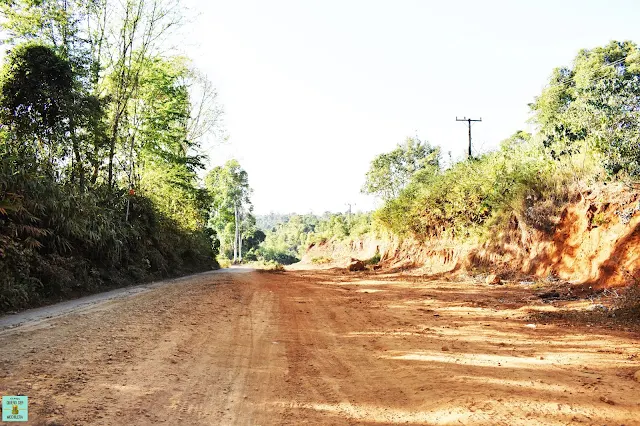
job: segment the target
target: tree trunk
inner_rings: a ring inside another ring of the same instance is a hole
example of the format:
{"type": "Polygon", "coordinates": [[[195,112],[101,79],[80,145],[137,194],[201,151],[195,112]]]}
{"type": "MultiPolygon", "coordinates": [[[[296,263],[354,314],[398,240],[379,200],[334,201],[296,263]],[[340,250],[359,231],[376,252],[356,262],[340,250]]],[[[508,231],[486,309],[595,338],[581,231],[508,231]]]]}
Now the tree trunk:
{"type": "Polygon", "coordinates": [[[74,159],[72,167],[72,182],[74,182],[77,177],[79,180],[79,187],[81,191],[84,191],[85,181],[84,165],[83,165],[78,138],[76,131],[75,123],[72,118],[70,121],[70,132],[72,136],[72,147],[74,159]]]}
{"type": "Polygon", "coordinates": [[[108,174],[108,178],[107,182],[109,188],[112,188],[113,180],[113,162],[115,154],[115,144],[116,146],[118,127],[119,115],[118,113],[114,119],[114,123],[112,127],[112,132],[109,139],[109,151],[108,174]]]}
{"type": "Polygon", "coordinates": [[[234,254],[233,263],[237,263],[238,246],[237,241],[238,243],[238,210],[237,201],[234,205],[234,216],[235,222],[234,243],[233,245],[234,249],[234,254]]]}
{"type": "Polygon", "coordinates": [[[74,140],[73,145],[73,149],[74,153],[75,161],[73,165],[73,176],[72,181],[76,176],[79,180],[79,188],[83,192],[85,183],[84,168],[82,162],[80,151],[76,140],[74,140]]]}

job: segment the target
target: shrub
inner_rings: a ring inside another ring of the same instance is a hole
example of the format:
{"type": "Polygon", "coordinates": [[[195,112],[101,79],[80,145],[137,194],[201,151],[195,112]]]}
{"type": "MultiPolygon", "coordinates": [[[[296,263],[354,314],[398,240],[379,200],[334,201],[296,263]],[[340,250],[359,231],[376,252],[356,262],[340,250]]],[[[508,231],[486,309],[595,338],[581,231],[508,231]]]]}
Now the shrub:
{"type": "Polygon", "coordinates": [[[564,162],[552,159],[542,144],[531,141],[514,141],[508,140],[498,151],[489,153],[477,158],[458,163],[448,169],[437,174],[416,174],[408,186],[403,190],[398,198],[388,201],[375,215],[380,222],[393,232],[400,235],[412,235],[423,240],[433,237],[467,238],[488,233],[491,226],[505,225],[514,214],[533,226],[547,231],[555,224],[540,219],[552,216],[558,207],[567,200],[567,187],[579,176],[569,158],[564,162]]]}
{"type": "Polygon", "coordinates": [[[301,260],[293,254],[285,250],[279,250],[271,248],[261,248],[259,251],[260,260],[261,259],[268,262],[276,262],[285,265],[296,263],[301,260]]]}
{"type": "Polygon", "coordinates": [[[184,230],[173,220],[161,214],[149,199],[138,196],[132,197],[128,220],[125,220],[126,199],[124,191],[97,187],[92,191],[83,192],[72,186],[65,186],[26,169],[13,168],[15,158],[5,156],[0,159],[0,277],[0,311],[21,309],[42,303],[127,284],[208,269],[215,265],[210,239],[204,232],[184,230]]]}
{"type": "Polygon", "coordinates": [[[228,268],[232,265],[232,261],[230,259],[220,256],[222,257],[218,257],[218,264],[219,264],[221,268],[228,268]]]}
{"type": "Polygon", "coordinates": [[[375,265],[379,263],[381,259],[381,256],[378,250],[374,255],[374,256],[364,262],[367,264],[370,265],[375,265]]]}

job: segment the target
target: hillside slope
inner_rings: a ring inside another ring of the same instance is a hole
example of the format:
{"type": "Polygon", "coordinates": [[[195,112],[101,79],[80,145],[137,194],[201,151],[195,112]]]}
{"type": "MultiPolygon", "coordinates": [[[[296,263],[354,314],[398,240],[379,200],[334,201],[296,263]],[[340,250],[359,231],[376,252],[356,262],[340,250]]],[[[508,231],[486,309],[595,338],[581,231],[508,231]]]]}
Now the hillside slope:
{"type": "Polygon", "coordinates": [[[621,286],[637,282],[640,278],[640,216],[640,195],[620,185],[604,185],[576,194],[575,201],[566,205],[557,217],[547,218],[555,225],[550,233],[531,227],[521,218],[512,215],[507,229],[497,229],[490,240],[480,243],[464,241],[436,239],[420,241],[410,238],[366,236],[362,238],[343,241],[331,241],[311,247],[303,259],[304,263],[321,258],[333,259],[331,265],[343,265],[351,258],[368,259],[379,250],[383,267],[395,269],[420,268],[431,274],[477,270],[506,276],[530,275],[542,278],[553,277],[575,283],[587,284],[595,288],[621,286]]]}

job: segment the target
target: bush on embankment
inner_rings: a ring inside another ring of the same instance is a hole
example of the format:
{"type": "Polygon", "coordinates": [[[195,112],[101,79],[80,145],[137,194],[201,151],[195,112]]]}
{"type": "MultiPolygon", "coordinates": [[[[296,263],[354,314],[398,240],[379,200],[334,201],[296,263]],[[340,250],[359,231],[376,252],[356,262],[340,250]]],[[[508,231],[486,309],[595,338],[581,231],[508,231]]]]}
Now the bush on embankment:
{"type": "Polygon", "coordinates": [[[126,222],[126,191],[101,188],[90,191],[79,191],[76,187],[59,184],[43,175],[16,169],[6,156],[0,163],[0,312],[12,311],[115,287],[209,269],[216,266],[209,236],[202,232],[191,232],[181,229],[174,221],[159,213],[148,198],[131,195],[129,216],[126,222]]]}
{"type": "Polygon", "coordinates": [[[513,138],[503,143],[499,150],[454,165],[448,169],[437,173],[417,174],[397,198],[388,201],[375,215],[376,219],[396,235],[413,237],[421,241],[437,238],[466,240],[495,234],[495,227],[507,224],[510,217],[515,214],[536,229],[551,231],[554,217],[558,211],[571,197],[571,188],[580,178],[593,171],[591,158],[587,155],[581,155],[584,165],[576,165],[578,157],[567,157],[557,161],[550,158],[542,144],[524,138],[513,138]]]}
{"type": "MultiPolygon", "coordinates": [[[[640,177],[640,150],[637,143],[640,130],[640,110],[637,105],[640,92],[640,51],[635,43],[613,41],[605,46],[580,50],[571,66],[556,68],[542,92],[530,105],[536,129],[535,135],[518,132],[502,143],[499,150],[457,163],[444,170],[440,167],[418,169],[396,197],[388,200],[375,216],[389,229],[400,236],[409,236],[421,241],[437,239],[454,239],[460,242],[496,240],[513,225],[552,235],[560,219],[560,212],[589,189],[612,182],[635,183],[640,177]]],[[[431,162],[439,166],[438,160],[431,162]]]]}

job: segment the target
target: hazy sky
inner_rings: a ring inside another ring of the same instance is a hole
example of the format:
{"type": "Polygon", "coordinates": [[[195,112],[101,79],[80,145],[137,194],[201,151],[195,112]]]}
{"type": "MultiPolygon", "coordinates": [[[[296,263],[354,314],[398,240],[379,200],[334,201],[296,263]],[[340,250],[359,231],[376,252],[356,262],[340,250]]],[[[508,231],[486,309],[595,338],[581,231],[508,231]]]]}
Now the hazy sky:
{"type": "Polygon", "coordinates": [[[209,152],[213,166],[235,156],[249,174],[257,213],[346,211],[346,203],[355,203],[355,210],[371,210],[375,200],[359,193],[371,160],[378,154],[390,150],[408,136],[418,136],[462,159],[468,142],[466,125],[455,121],[456,116],[482,117],[483,122],[473,126],[474,148],[487,151],[517,130],[527,129],[528,104],[539,94],[554,66],[569,65],[579,49],[600,46],[614,39],[640,41],[640,1],[455,1],[290,1],[188,0],[189,7],[200,15],[188,29],[184,45],[196,66],[206,73],[216,86],[225,111],[226,128],[230,138],[226,145],[212,147],[209,152]]]}

